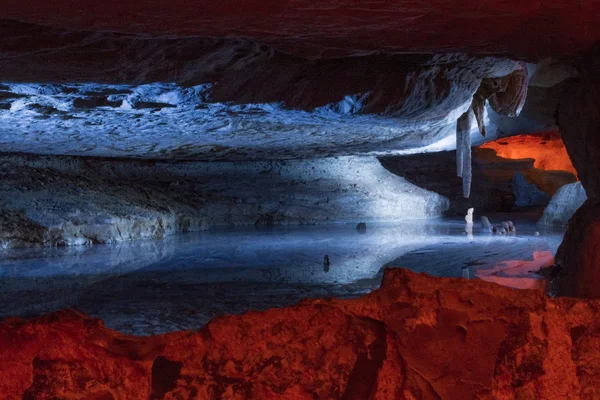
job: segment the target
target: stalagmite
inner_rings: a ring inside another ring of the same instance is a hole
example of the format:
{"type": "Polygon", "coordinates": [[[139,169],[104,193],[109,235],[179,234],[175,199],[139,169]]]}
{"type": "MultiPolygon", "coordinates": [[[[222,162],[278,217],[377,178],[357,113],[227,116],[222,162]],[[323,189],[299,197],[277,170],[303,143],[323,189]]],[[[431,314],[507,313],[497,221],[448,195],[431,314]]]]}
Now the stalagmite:
{"type": "Polygon", "coordinates": [[[473,223],[473,218],[474,208],[469,208],[467,212],[467,216],[466,214],[465,219],[467,225],[472,225],[473,223]]]}
{"type": "Polygon", "coordinates": [[[486,216],[482,216],[481,218],[482,232],[491,232],[493,231],[493,227],[489,220],[486,216]]]}

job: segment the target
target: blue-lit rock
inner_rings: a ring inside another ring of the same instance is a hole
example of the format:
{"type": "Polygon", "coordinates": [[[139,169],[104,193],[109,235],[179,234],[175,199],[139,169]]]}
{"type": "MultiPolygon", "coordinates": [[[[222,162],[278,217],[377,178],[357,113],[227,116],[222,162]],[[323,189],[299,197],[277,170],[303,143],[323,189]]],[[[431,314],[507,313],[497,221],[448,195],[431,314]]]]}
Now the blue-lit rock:
{"type": "Polygon", "coordinates": [[[418,187],[384,169],[375,157],[335,157],[311,160],[266,161],[258,162],[167,162],[43,156],[5,156],[0,159],[0,206],[1,210],[0,243],[2,247],[71,245],[101,243],[148,238],[160,238],[177,232],[194,231],[216,226],[307,224],[348,221],[386,221],[438,217],[448,208],[450,202],[444,197],[418,187]]]}

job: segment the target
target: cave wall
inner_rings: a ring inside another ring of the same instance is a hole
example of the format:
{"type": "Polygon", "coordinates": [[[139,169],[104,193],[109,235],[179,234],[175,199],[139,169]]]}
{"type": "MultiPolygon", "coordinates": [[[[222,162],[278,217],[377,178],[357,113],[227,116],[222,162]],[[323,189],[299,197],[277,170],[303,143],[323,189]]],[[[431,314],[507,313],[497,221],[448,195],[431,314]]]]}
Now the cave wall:
{"type": "Polygon", "coordinates": [[[375,157],[337,157],[309,160],[246,162],[172,162],[22,155],[5,155],[0,158],[0,207],[1,211],[0,240],[2,247],[40,246],[102,243],[145,238],[160,238],[170,234],[219,226],[307,224],[321,223],[382,221],[438,217],[448,208],[448,199],[413,185],[385,170],[375,157]]]}
{"type": "Polygon", "coordinates": [[[558,122],[565,145],[587,195],[587,201],[576,212],[569,222],[565,237],[555,256],[561,271],[552,283],[552,291],[558,295],[595,298],[600,297],[600,265],[599,261],[600,237],[600,64],[600,52],[585,53],[577,60],[581,75],[570,82],[569,88],[563,92],[557,112],[558,122]]]}

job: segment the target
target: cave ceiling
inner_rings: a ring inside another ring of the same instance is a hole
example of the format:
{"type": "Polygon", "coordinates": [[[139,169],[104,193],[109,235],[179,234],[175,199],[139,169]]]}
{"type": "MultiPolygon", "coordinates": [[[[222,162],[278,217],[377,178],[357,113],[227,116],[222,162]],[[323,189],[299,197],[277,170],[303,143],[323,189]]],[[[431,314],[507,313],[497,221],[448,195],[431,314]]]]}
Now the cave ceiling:
{"type": "MultiPolygon", "coordinates": [[[[600,35],[600,26],[595,21],[600,5],[591,1],[516,2],[494,1],[463,2],[349,1],[159,1],[99,2],[60,0],[50,2],[5,0],[0,15],[0,141],[3,151],[100,156],[213,160],[280,159],[355,154],[387,154],[453,147],[456,121],[468,108],[483,79],[507,76],[528,61],[535,82],[534,63],[549,57],[560,58],[590,47],[600,35]]],[[[501,135],[496,115],[487,107],[484,116],[489,139],[501,135]]],[[[527,130],[546,129],[552,121],[536,125],[527,120],[527,130]]],[[[513,123],[509,133],[524,133],[513,123]]],[[[480,138],[476,123],[472,130],[473,138],[480,138]]]]}

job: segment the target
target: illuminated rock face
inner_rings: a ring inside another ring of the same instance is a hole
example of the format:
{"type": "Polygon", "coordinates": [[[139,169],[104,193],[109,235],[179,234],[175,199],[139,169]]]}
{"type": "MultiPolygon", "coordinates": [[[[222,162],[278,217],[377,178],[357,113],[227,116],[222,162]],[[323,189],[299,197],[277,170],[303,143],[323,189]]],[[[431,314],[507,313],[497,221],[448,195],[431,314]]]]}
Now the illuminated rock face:
{"type": "Polygon", "coordinates": [[[568,184],[559,189],[552,198],[552,199],[544,211],[543,217],[541,218],[540,223],[546,225],[553,225],[566,226],[569,220],[580,206],[581,207],[587,198],[585,190],[581,184],[581,182],[575,182],[577,183],[568,184]]]}
{"type": "Polygon", "coordinates": [[[577,173],[575,169],[563,142],[558,132],[546,132],[544,133],[511,136],[486,143],[479,147],[484,148],[493,149],[499,157],[515,160],[524,159],[533,159],[535,168],[547,171],[561,171],[570,172],[576,175],[577,173]]]}
{"type": "Polygon", "coordinates": [[[537,291],[526,290],[518,291],[482,281],[430,277],[398,269],[386,270],[381,289],[357,300],[312,300],[291,307],[215,319],[199,332],[182,332],[152,337],[126,336],[104,328],[101,322],[73,312],[61,312],[34,320],[8,319],[0,323],[0,388],[5,398],[168,399],[178,398],[295,399],[327,398],[332,399],[510,399],[515,398],[588,399],[598,395],[600,370],[595,359],[600,349],[598,331],[598,301],[551,299],[537,291]]]}
{"type": "Polygon", "coordinates": [[[122,39],[94,33],[83,33],[84,43],[62,43],[66,34],[49,33],[59,50],[41,59],[38,54],[48,51],[45,46],[18,56],[26,65],[16,66],[13,53],[0,51],[0,143],[5,151],[43,154],[188,160],[275,160],[339,155],[382,154],[424,146],[454,135],[456,120],[469,106],[481,79],[508,75],[521,64],[504,58],[468,56],[464,54],[414,55],[387,55],[316,61],[298,59],[255,44],[199,39],[165,41],[157,39],[122,39]],[[97,35],[98,47],[107,49],[99,65],[90,63],[90,56],[79,49],[97,35]]]}
{"type": "Polygon", "coordinates": [[[159,239],[174,233],[201,230],[217,226],[306,224],[367,221],[386,221],[440,217],[450,206],[445,197],[418,187],[384,169],[375,157],[344,157],[303,160],[250,162],[199,162],[171,163],[156,161],[110,160],[70,157],[30,156],[0,156],[0,247],[46,246],[106,243],[138,239],[159,239]]]}

